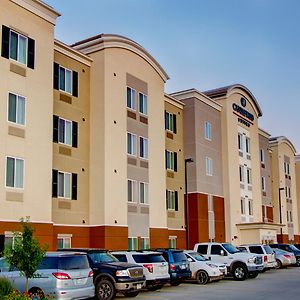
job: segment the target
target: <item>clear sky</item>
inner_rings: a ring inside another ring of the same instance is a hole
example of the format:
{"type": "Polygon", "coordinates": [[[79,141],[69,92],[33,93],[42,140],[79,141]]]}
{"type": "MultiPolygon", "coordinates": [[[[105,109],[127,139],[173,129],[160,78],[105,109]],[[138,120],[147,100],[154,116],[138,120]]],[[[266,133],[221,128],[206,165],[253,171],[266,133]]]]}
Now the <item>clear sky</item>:
{"type": "Polygon", "coordinates": [[[251,90],[262,108],[263,116],[260,120],[260,127],[266,130],[274,136],[283,135],[288,137],[300,154],[300,9],[300,0],[44,0],[62,14],[57,23],[55,37],[68,44],[101,33],[110,33],[123,35],[136,41],[149,51],[163,67],[170,77],[166,85],[166,92],[169,93],[183,89],[194,88],[203,91],[235,83],[241,83],[251,90]]]}

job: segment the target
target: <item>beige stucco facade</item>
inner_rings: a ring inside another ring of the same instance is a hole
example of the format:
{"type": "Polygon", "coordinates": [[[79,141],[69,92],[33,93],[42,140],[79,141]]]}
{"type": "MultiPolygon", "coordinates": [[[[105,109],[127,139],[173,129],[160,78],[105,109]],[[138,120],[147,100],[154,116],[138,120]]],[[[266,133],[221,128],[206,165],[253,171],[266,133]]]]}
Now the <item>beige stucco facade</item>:
{"type": "Polygon", "coordinates": [[[298,212],[297,210],[298,216],[298,233],[300,233],[300,223],[299,219],[300,213],[300,156],[298,155],[296,155],[295,158],[295,164],[296,180],[296,184],[297,202],[297,206],[298,212]]]}

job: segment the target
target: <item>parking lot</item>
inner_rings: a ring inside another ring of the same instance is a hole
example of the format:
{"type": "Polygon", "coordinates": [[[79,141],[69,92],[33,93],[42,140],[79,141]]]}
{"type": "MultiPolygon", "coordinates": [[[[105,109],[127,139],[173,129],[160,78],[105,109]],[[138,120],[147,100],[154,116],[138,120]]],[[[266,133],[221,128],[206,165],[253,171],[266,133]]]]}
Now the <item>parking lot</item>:
{"type": "MultiPolygon", "coordinates": [[[[273,270],[261,274],[255,279],[249,279],[245,281],[239,282],[230,279],[226,279],[219,282],[212,283],[205,285],[198,285],[194,283],[184,283],[177,287],[167,286],[160,290],[155,292],[144,292],[139,294],[135,299],[173,299],[186,299],[190,300],[194,299],[215,300],[220,299],[224,300],[228,299],[233,300],[237,299],[250,300],[270,299],[274,300],[291,299],[299,299],[300,291],[300,268],[295,267],[291,267],[287,269],[273,270]]],[[[117,298],[123,298],[121,295],[117,298]]]]}

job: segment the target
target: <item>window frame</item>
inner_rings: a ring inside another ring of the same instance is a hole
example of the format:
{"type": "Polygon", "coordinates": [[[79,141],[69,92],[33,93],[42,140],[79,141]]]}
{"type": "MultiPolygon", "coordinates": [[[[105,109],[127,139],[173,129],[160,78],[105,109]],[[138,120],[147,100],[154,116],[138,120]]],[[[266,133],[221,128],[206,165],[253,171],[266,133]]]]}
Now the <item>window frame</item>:
{"type": "Polygon", "coordinates": [[[175,169],[175,156],[173,151],[166,150],[166,162],[167,170],[169,171],[173,171],[174,173],[175,169]],[[169,161],[169,163],[167,162],[169,161]],[[169,160],[168,159],[169,157],[169,160]]]}
{"type": "Polygon", "coordinates": [[[176,249],[177,247],[177,236],[169,236],[168,239],[168,244],[170,249],[176,249]]]}
{"type": "Polygon", "coordinates": [[[252,186],[252,169],[248,167],[247,166],[246,173],[246,181],[248,185],[248,186],[252,186]]]}
{"type": "Polygon", "coordinates": [[[59,91],[61,91],[67,93],[68,95],[72,95],[73,93],[73,70],[72,70],[61,65],[59,65],[58,80],[59,87],[59,91]],[[64,69],[65,77],[64,79],[65,89],[61,89],[60,83],[61,77],[60,79],[61,69],[64,69]],[[66,74],[68,70],[69,71],[71,75],[70,76],[71,81],[70,84],[70,92],[67,91],[67,78],[66,74]]]}
{"type": "Polygon", "coordinates": [[[73,121],[69,120],[64,118],[58,117],[58,143],[64,145],[66,145],[72,147],[73,143],[73,121]],[[66,123],[70,123],[71,124],[70,137],[70,144],[65,142],[66,140],[66,136],[67,132],[68,131],[64,130],[64,142],[61,142],[60,139],[60,121],[61,119],[64,123],[64,128],[66,128],[66,123]]]}
{"type": "Polygon", "coordinates": [[[129,86],[126,86],[126,105],[127,109],[134,111],[138,110],[137,109],[137,91],[133,88],[129,86]],[[129,107],[128,104],[128,89],[130,89],[131,90],[130,95],[131,96],[130,99],[130,104],[131,104],[129,107]],[[133,97],[132,96],[134,90],[134,100],[135,101],[132,101],[133,97]],[[134,102],[134,107],[132,107],[133,105],[132,106],[133,102],[134,102]]]}
{"type": "Polygon", "coordinates": [[[265,152],[263,148],[261,148],[260,151],[260,161],[263,165],[265,162],[265,152]]]}
{"type": "Polygon", "coordinates": [[[67,199],[71,200],[72,198],[72,173],[68,172],[60,171],[58,169],[57,184],[57,198],[62,199],[67,199]],[[65,177],[66,175],[70,175],[70,196],[68,197],[66,197],[65,190],[65,182],[66,184],[65,177]],[[63,196],[61,196],[59,195],[60,189],[60,178],[59,174],[63,174],[64,176],[63,194],[63,196]]]}
{"type": "Polygon", "coordinates": [[[167,190],[167,210],[170,211],[175,211],[176,203],[176,201],[175,190],[167,190]],[[172,201],[174,202],[173,205],[174,208],[172,208],[172,201]],[[171,194],[173,196],[173,200],[172,197],[170,199],[171,194]]]}
{"type": "Polygon", "coordinates": [[[205,158],[205,166],[206,176],[213,176],[213,162],[212,158],[211,158],[207,156],[205,158]]]}
{"type": "Polygon", "coordinates": [[[148,116],[148,95],[145,94],[141,92],[138,93],[139,105],[139,113],[145,116],[148,116]],[[142,104],[143,111],[145,107],[146,108],[146,112],[142,111],[141,110],[141,95],[142,97],[143,106],[142,104]],[[146,104],[144,108],[144,106],[145,102],[146,104]]]}
{"type": "Polygon", "coordinates": [[[240,163],[239,168],[239,173],[240,183],[244,184],[245,182],[245,170],[244,165],[241,165],[240,163]]]}
{"type": "Polygon", "coordinates": [[[263,175],[261,178],[262,186],[262,191],[265,192],[266,190],[266,179],[263,175]]]}
{"type": "Polygon", "coordinates": [[[25,182],[25,159],[18,157],[11,156],[7,155],[5,158],[5,188],[9,189],[13,189],[22,191],[24,190],[25,182]],[[7,186],[7,170],[8,172],[7,165],[7,159],[10,158],[14,160],[14,186],[7,186]],[[19,160],[23,162],[22,182],[22,187],[16,187],[16,175],[15,177],[16,171],[16,160],[19,160]]]}
{"type": "Polygon", "coordinates": [[[240,200],[241,215],[246,215],[246,199],[243,197],[241,197],[240,200]]]}
{"type": "Polygon", "coordinates": [[[148,237],[140,237],[140,240],[141,250],[149,250],[150,248],[150,238],[148,237]],[[145,247],[143,247],[144,242],[145,243],[146,240],[146,245],[149,245],[145,247]]]}
{"type": "Polygon", "coordinates": [[[243,134],[239,132],[238,135],[238,151],[242,153],[244,152],[243,145],[244,144],[243,139],[243,134]]]}
{"type": "Polygon", "coordinates": [[[128,177],[127,182],[127,202],[130,203],[137,203],[137,199],[135,199],[137,186],[137,181],[132,179],[129,179],[128,177]],[[132,186],[132,194],[131,192],[132,201],[129,201],[128,197],[129,195],[128,185],[129,181],[131,182],[132,186]]]}
{"type": "Polygon", "coordinates": [[[139,136],[139,157],[144,160],[148,160],[149,156],[149,139],[147,137],[139,136]],[[145,149],[147,150],[146,152],[146,156],[143,156],[141,155],[141,149],[142,151],[141,146],[143,147],[143,155],[145,154],[145,149]],[[145,147],[144,141],[145,143],[146,141],[146,148],[145,147]]]}
{"type": "Polygon", "coordinates": [[[127,131],[127,155],[129,155],[133,157],[137,157],[137,135],[133,133],[127,131]],[[132,145],[131,151],[133,149],[136,151],[134,151],[135,153],[134,154],[130,153],[128,153],[128,144],[129,146],[128,140],[129,142],[128,138],[128,134],[129,135],[135,139],[135,147],[132,146],[134,146],[133,142],[132,145]]]}
{"type": "Polygon", "coordinates": [[[149,205],[149,183],[141,181],[139,183],[139,197],[138,195],[139,204],[145,205],[149,205]],[[141,185],[145,186],[144,187],[143,189],[144,191],[144,198],[146,198],[144,202],[141,201],[141,185]]]}
{"type": "Polygon", "coordinates": [[[245,149],[246,155],[247,153],[250,157],[251,153],[251,148],[250,137],[246,136],[245,137],[245,149]]]}
{"type": "Polygon", "coordinates": [[[25,127],[26,125],[26,97],[16,93],[10,91],[8,92],[7,107],[7,122],[8,122],[15,125],[25,127]],[[10,94],[14,96],[16,96],[16,109],[15,116],[16,122],[9,120],[9,106],[10,94]],[[19,98],[23,98],[24,100],[24,124],[18,122],[17,117],[18,116],[19,98]]]}
{"type": "Polygon", "coordinates": [[[212,141],[212,125],[209,121],[205,121],[204,130],[205,128],[204,132],[205,131],[204,135],[206,140],[211,141],[212,141]]]}
{"type": "Polygon", "coordinates": [[[62,243],[63,247],[59,249],[68,249],[72,248],[72,239],[73,235],[71,234],[58,234],[57,237],[57,248],[59,248],[58,245],[58,241],[60,240],[64,241],[62,243]],[[65,247],[66,241],[68,240],[69,242],[69,247],[65,247]]]}
{"type": "Polygon", "coordinates": [[[128,250],[131,251],[138,250],[138,237],[130,237],[129,235],[128,240],[128,250]],[[134,247],[131,247],[132,246],[134,247]]]}
{"type": "Polygon", "coordinates": [[[167,111],[165,113],[165,119],[166,117],[165,124],[166,126],[165,130],[166,130],[170,132],[174,133],[174,114],[167,111]]]}
{"type": "Polygon", "coordinates": [[[23,65],[27,66],[28,60],[28,37],[23,34],[20,33],[10,28],[9,39],[9,59],[19,63],[23,65]],[[26,42],[25,53],[25,63],[20,61],[19,58],[20,51],[19,50],[19,44],[20,36],[24,38],[25,38],[26,42]],[[16,34],[17,36],[17,59],[12,58],[11,55],[11,45],[12,37],[11,39],[12,33],[16,34]]]}

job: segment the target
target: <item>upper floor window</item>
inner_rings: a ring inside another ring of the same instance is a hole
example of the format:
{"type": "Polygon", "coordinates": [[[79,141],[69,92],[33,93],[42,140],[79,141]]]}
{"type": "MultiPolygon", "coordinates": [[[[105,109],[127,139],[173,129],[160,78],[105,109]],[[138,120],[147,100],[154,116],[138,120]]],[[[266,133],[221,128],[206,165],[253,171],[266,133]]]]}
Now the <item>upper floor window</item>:
{"type": "Polygon", "coordinates": [[[136,194],[136,184],[138,183],[134,180],[128,179],[127,184],[128,188],[127,190],[128,194],[127,201],[130,202],[136,202],[135,196],[136,194]]]}
{"type": "Polygon", "coordinates": [[[288,162],[284,162],[284,170],[285,174],[290,175],[290,164],[288,162]]]}
{"type": "Polygon", "coordinates": [[[54,89],[66,92],[67,93],[76,97],[78,97],[78,72],[74,71],[71,70],[56,63],[54,63],[54,89]]]}
{"type": "Polygon", "coordinates": [[[145,115],[148,115],[148,100],[147,95],[145,95],[141,93],[139,93],[139,112],[145,115]]]}
{"type": "Polygon", "coordinates": [[[265,156],[264,149],[260,149],[260,159],[261,163],[264,163],[265,161],[265,156]]]}
{"type": "Polygon", "coordinates": [[[212,127],[211,123],[210,123],[206,121],[205,124],[205,139],[210,140],[211,142],[212,138],[212,127]]]}
{"type": "Polygon", "coordinates": [[[52,196],[55,197],[70,199],[77,200],[77,174],[75,173],[70,173],[56,170],[52,170],[52,196]]]}
{"type": "Polygon", "coordinates": [[[248,207],[249,215],[252,216],[253,214],[253,200],[252,199],[248,199],[248,207]]]}
{"type": "Polygon", "coordinates": [[[262,183],[262,191],[266,191],[266,181],[265,177],[261,177],[262,183]]]}
{"type": "MultiPolygon", "coordinates": [[[[177,192],[169,190],[167,190],[166,193],[167,209],[170,210],[176,210],[176,197],[177,192]]],[[[178,202],[177,205],[178,207],[178,202]]]]}
{"type": "Polygon", "coordinates": [[[177,170],[177,153],[175,152],[170,151],[166,150],[166,168],[167,170],[171,170],[176,172],[177,170]]]}
{"type": "Polygon", "coordinates": [[[22,159],[17,158],[13,157],[7,157],[6,160],[6,187],[17,188],[23,188],[24,186],[24,160],[22,159]]]}
{"type": "Polygon", "coordinates": [[[146,159],[148,159],[148,138],[140,137],[140,157],[146,159]]]}
{"type": "Polygon", "coordinates": [[[127,87],[127,108],[129,108],[133,110],[136,110],[136,90],[133,89],[129,87],[127,87]]]}
{"type": "Polygon", "coordinates": [[[245,146],[246,144],[246,153],[249,154],[250,154],[250,138],[248,137],[246,137],[245,142],[246,140],[245,146]]]}
{"type": "Polygon", "coordinates": [[[241,201],[240,199],[241,205],[241,214],[245,215],[246,214],[245,203],[245,198],[241,197],[241,201]]]}
{"type": "Polygon", "coordinates": [[[176,119],[176,115],[168,112],[166,110],[165,113],[165,129],[174,133],[176,133],[177,129],[176,119]]]}
{"type": "Polygon", "coordinates": [[[14,60],[22,64],[26,65],[30,68],[34,69],[35,57],[35,42],[34,40],[15,31],[10,29],[10,28],[3,25],[2,28],[2,48],[1,55],[6,58],[14,60]]]}
{"type": "Polygon", "coordinates": [[[213,165],[212,165],[213,163],[211,158],[207,157],[205,158],[206,174],[208,176],[212,176],[213,174],[213,165]]]}
{"type": "Polygon", "coordinates": [[[53,140],[54,142],[63,144],[71,146],[76,148],[78,145],[78,123],[74,121],[72,121],[58,117],[59,116],[53,116],[53,140]]]}
{"type": "Polygon", "coordinates": [[[136,135],[128,132],[127,135],[127,154],[131,155],[136,156],[137,141],[135,140],[137,139],[136,135]]]}
{"type": "Polygon", "coordinates": [[[239,133],[238,134],[238,148],[240,152],[243,152],[243,135],[239,133]]]}
{"type": "Polygon", "coordinates": [[[243,183],[244,181],[244,167],[245,166],[241,165],[239,167],[239,172],[240,182],[243,183]]]}
{"type": "Polygon", "coordinates": [[[249,168],[247,168],[247,184],[250,185],[252,184],[252,170],[249,168]]]}
{"type": "Polygon", "coordinates": [[[21,96],[11,93],[9,93],[8,102],[8,121],[11,122],[21,125],[25,125],[25,97],[21,96]]]}
{"type": "Polygon", "coordinates": [[[139,187],[139,202],[142,204],[148,204],[148,183],[142,182],[140,182],[139,187]]]}

